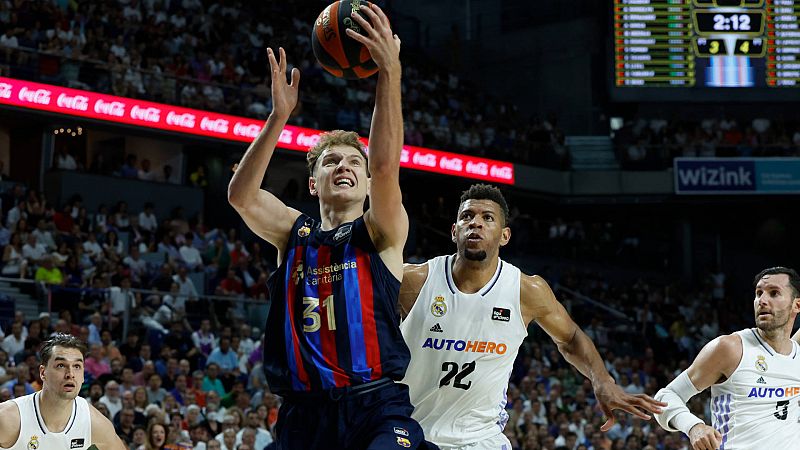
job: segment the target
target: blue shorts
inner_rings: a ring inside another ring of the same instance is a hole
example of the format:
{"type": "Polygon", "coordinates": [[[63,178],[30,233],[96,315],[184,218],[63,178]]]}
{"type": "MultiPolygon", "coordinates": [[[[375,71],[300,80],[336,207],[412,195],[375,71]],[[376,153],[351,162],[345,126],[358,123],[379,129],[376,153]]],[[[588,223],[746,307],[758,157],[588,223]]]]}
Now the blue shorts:
{"type": "Polygon", "coordinates": [[[362,386],[338,389],[312,394],[287,394],[280,409],[276,426],[276,450],[402,450],[407,449],[438,450],[437,446],[424,440],[423,430],[417,422],[410,417],[413,409],[409,399],[408,386],[383,379],[362,386]]]}

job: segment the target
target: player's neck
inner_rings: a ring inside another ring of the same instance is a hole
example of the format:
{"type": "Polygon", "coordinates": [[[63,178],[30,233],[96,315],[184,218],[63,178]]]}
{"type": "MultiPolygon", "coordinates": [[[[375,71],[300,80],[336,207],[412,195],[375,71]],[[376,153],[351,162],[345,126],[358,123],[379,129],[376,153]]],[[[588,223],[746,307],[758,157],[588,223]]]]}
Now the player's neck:
{"type": "Polygon", "coordinates": [[[63,432],[72,414],[74,400],[62,399],[51,393],[43,389],[39,399],[39,404],[41,411],[41,415],[48,430],[56,433],[63,432]]]}
{"type": "Polygon", "coordinates": [[[343,206],[326,204],[320,203],[321,230],[326,231],[331,230],[345,223],[354,221],[363,215],[363,204],[355,204],[343,206]]]}
{"type": "Polygon", "coordinates": [[[476,261],[470,260],[461,255],[457,254],[452,267],[452,276],[457,288],[464,293],[470,294],[478,292],[489,282],[496,272],[499,261],[499,257],[488,257],[482,261],[476,261]]]}
{"type": "Polygon", "coordinates": [[[786,326],[781,328],[768,331],[766,331],[757,328],[757,332],[762,339],[776,351],[784,355],[789,355],[792,351],[793,345],[790,339],[791,329],[786,330],[786,326]]]}

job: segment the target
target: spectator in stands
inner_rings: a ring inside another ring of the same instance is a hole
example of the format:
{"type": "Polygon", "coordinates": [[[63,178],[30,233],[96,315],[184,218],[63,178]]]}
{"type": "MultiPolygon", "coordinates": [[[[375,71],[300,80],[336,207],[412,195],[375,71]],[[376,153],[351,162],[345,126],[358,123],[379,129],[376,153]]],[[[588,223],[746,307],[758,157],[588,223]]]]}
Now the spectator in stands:
{"type": "Polygon", "coordinates": [[[24,349],[25,339],[27,338],[22,334],[23,328],[21,323],[17,322],[13,322],[11,326],[10,333],[4,337],[0,346],[7,354],[12,358],[24,349]]]}
{"type": "Polygon", "coordinates": [[[171,165],[165,164],[162,169],[163,171],[161,176],[158,181],[165,182],[163,183],[177,184],[177,179],[173,175],[173,169],[171,165]]]}
{"type": "Polygon", "coordinates": [[[86,241],[83,242],[83,249],[86,254],[91,260],[95,262],[102,261],[104,256],[103,248],[97,240],[96,236],[94,232],[88,233],[86,241]]]}
{"type": "Polygon", "coordinates": [[[246,431],[249,430],[253,433],[253,442],[248,444],[252,446],[251,448],[263,449],[268,445],[272,443],[273,439],[270,433],[269,433],[260,419],[256,411],[251,409],[246,415],[246,421],[245,426],[237,435],[237,441],[244,442],[249,442],[244,437],[246,431]]]}
{"type": "Polygon", "coordinates": [[[109,223],[108,209],[105,204],[101,204],[98,206],[98,210],[94,217],[94,223],[91,228],[90,232],[103,232],[107,231],[109,223]]]}
{"type": "Polygon", "coordinates": [[[188,277],[188,271],[186,267],[180,266],[178,269],[177,274],[173,276],[173,281],[178,284],[179,290],[179,298],[176,298],[176,302],[185,304],[187,301],[194,302],[198,300],[198,292],[192,279],[188,277]]]}
{"type": "Polygon", "coordinates": [[[141,167],[138,172],[138,179],[145,181],[156,181],[157,174],[151,170],[151,164],[150,160],[145,158],[141,162],[141,167]]]}
{"type": "Polygon", "coordinates": [[[219,371],[219,366],[215,363],[212,362],[207,365],[205,374],[202,384],[202,390],[207,393],[210,391],[214,391],[220,396],[224,396],[226,392],[222,382],[218,377],[219,371]]]}
{"type": "Polygon", "coordinates": [[[154,233],[158,226],[158,222],[157,218],[154,213],[154,208],[152,202],[148,202],[144,204],[144,210],[139,213],[138,219],[139,226],[142,230],[148,233],[154,233]]]}
{"type": "Polygon", "coordinates": [[[120,169],[120,175],[124,178],[129,178],[134,179],[138,178],[137,157],[136,155],[131,153],[127,157],[125,162],[120,169]]]}
{"type": "Polygon", "coordinates": [[[167,436],[167,429],[163,424],[152,420],[148,426],[146,434],[148,435],[143,448],[138,450],[160,450],[165,448],[165,446],[167,436]]]}
{"type": "Polygon", "coordinates": [[[122,409],[122,400],[120,394],[120,388],[118,382],[111,380],[105,383],[104,395],[99,400],[99,402],[104,404],[108,409],[110,418],[115,417],[122,409]]]}
{"type": "Polygon", "coordinates": [[[64,278],[60,269],[54,265],[53,257],[47,254],[40,260],[41,265],[37,269],[34,276],[35,281],[44,283],[50,285],[60,285],[64,284],[64,278]]]}
{"type": "Polygon", "coordinates": [[[85,361],[85,370],[87,374],[91,375],[93,379],[96,379],[103,375],[111,373],[111,369],[107,359],[103,356],[103,347],[100,343],[90,345],[90,351],[88,356],[85,361]]]}
{"type": "Polygon", "coordinates": [[[133,408],[129,407],[123,407],[119,413],[119,420],[118,424],[115,428],[117,433],[128,446],[133,442],[133,436],[135,428],[134,422],[135,412],[133,408]]]}
{"type": "Polygon", "coordinates": [[[179,250],[181,261],[192,271],[200,271],[204,269],[202,257],[198,249],[192,246],[194,239],[194,234],[190,232],[185,234],[184,241],[179,250]]]}
{"type": "Polygon", "coordinates": [[[21,243],[21,239],[19,233],[15,232],[11,234],[11,235],[9,244],[4,247],[3,254],[3,266],[0,272],[3,276],[25,278],[27,273],[28,261],[23,255],[23,251],[21,243]]]}
{"type": "Polygon", "coordinates": [[[7,389],[11,392],[13,398],[19,397],[18,390],[22,389],[21,395],[27,395],[32,394],[37,391],[30,382],[30,370],[27,364],[23,363],[18,363],[15,368],[15,378],[8,381],[2,385],[2,388],[7,389]],[[15,386],[23,386],[20,388],[15,386]]]}
{"type": "Polygon", "coordinates": [[[113,224],[117,230],[122,231],[126,231],[130,230],[130,219],[128,211],[128,206],[126,201],[120,201],[116,206],[115,210],[116,210],[113,216],[113,224]]]}
{"type": "Polygon", "coordinates": [[[228,268],[230,265],[230,255],[227,247],[222,239],[223,238],[216,238],[213,245],[209,245],[204,256],[206,267],[206,273],[209,277],[214,278],[219,274],[226,273],[228,268]]]}
{"type": "Polygon", "coordinates": [[[119,240],[116,232],[110,229],[105,236],[105,240],[102,245],[105,257],[106,258],[111,261],[118,262],[124,258],[125,252],[124,244],[119,240]]]}
{"type": "Polygon", "coordinates": [[[191,173],[189,179],[192,186],[201,188],[205,188],[209,185],[205,173],[205,169],[203,165],[198,165],[194,172],[191,173]]]}
{"type": "Polygon", "coordinates": [[[224,378],[231,374],[238,377],[238,371],[239,363],[237,353],[230,347],[230,337],[222,336],[219,341],[219,347],[213,349],[208,357],[207,362],[209,364],[215,364],[221,369],[221,377],[224,378]]]}
{"type": "Polygon", "coordinates": [[[195,346],[207,357],[216,345],[216,339],[215,335],[211,330],[211,323],[209,319],[203,319],[198,330],[192,333],[192,340],[195,346]]]}
{"type": "Polygon", "coordinates": [[[48,222],[43,218],[37,221],[36,229],[30,234],[35,236],[38,242],[45,246],[47,251],[51,251],[56,250],[56,244],[52,234],[48,228],[48,222]]]}
{"type": "Polygon", "coordinates": [[[56,156],[56,162],[55,167],[60,170],[66,170],[73,171],[77,169],[78,167],[77,163],[73,156],[70,154],[66,144],[62,144],[59,148],[58,154],[56,156]]]}
{"type": "Polygon", "coordinates": [[[146,390],[148,401],[151,405],[155,403],[161,405],[163,404],[164,400],[168,393],[162,386],[162,378],[158,373],[154,373],[149,376],[146,390]]]}
{"type": "Polygon", "coordinates": [[[132,280],[136,285],[140,285],[146,277],[148,268],[147,262],[141,259],[139,249],[137,245],[130,245],[129,254],[124,258],[122,262],[130,271],[130,276],[132,280]]]}
{"type": "Polygon", "coordinates": [[[236,296],[242,295],[244,291],[242,280],[237,276],[235,270],[229,268],[226,278],[221,281],[217,289],[217,295],[236,296]]]}
{"type": "Polygon", "coordinates": [[[30,264],[37,265],[42,264],[45,256],[49,256],[47,249],[42,243],[38,242],[34,233],[29,233],[27,237],[27,241],[23,248],[23,256],[27,259],[30,264]]]}

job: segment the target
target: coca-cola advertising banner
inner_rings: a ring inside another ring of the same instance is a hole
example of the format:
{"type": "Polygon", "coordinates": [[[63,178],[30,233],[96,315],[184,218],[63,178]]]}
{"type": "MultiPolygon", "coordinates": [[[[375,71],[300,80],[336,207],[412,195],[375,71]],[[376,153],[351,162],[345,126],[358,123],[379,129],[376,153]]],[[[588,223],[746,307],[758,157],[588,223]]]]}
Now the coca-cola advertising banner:
{"type": "MultiPolygon", "coordinates": [[[[0,77],[0,103],[13,106],[136,126],[244,142],[251,142],[263,128],[264,121],[115,96],[7,78],[0,77]]],[[[514,167],[511,163],[434,150],[420,147],[404,146],[401,158],[401,167],[508,184],[514,184],[514,167]]],[[[288,125],[281,132],[278,146],[285,149],[305,151],[317,142],[322,131],[288,125]]]]}

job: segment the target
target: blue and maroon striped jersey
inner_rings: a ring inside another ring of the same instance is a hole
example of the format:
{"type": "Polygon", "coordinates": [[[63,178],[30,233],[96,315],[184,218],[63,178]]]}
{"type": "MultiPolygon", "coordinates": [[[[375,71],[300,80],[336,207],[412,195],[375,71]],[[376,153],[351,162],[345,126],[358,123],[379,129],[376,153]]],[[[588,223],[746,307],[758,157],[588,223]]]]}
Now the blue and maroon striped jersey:
{"type": "Polygon", "coordinates": [[[281,265],[269,280],[271,302],[265,331],[264,366],[270,389],[277,392],[294,391],[312,391],[367,383],[384,377],[399,380],[403,378],[411,356],[399,329],[399,318],[396,312],[400,283],[383,263],[369,236],[363,217],[328,231],[321,230],[319,222],[302,214],[294,224],[281,265]]]}

